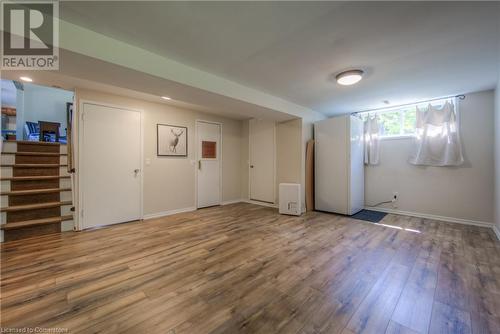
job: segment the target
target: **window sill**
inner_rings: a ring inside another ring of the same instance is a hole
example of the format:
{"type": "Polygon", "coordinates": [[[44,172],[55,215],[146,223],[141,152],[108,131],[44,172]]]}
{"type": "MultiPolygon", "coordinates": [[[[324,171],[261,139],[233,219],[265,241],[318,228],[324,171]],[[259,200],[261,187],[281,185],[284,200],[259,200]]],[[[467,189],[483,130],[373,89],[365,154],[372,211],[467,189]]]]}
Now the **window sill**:
{"type": "Polygon", "coordinates": [[[408,139],[412,139],[416,137],[413,135],[396,135],[394,136],[388,136],[380,137],[380,140],[395,140],[408,139]]]}

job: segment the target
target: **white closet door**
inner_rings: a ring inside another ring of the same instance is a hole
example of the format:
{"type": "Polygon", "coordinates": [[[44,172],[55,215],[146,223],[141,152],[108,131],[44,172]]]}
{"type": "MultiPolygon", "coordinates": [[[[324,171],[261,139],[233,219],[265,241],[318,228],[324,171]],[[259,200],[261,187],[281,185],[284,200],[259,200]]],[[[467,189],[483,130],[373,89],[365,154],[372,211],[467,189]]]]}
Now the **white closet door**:
{"type": "Polygon", "coordinates": [[[82,121],[80,127],[82,134],[80,161],[80,166],[81,209],[82,227],[87,228],[136,220],[141,219],[141,116],[140,112],[100,105],[84,103],[82,121]]]}
{"type": "Polygon", "coordinates": [[[275,121],[258,120],[252,119],[249,124],[250,156],[250,169],[249,173],[250,181],[250,199],[263,202],[274,203],[275,199],[275,121]]]}
{"type": "Polygon", "coordinates": [[[221,165],[222,161],[221,156],[221,124],[197,121],[197,135],[198,145],[197,150],[198,166],[197,177],[197,207],[200,208],[218,205],[221,203],[221,165]]]}

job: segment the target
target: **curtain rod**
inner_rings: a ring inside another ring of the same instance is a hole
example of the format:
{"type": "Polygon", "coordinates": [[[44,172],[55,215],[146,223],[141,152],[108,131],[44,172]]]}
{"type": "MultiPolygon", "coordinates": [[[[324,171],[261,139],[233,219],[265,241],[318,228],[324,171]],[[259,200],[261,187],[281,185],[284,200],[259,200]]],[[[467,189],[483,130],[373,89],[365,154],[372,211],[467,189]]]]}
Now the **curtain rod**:
{"type": "Polygon", "coordinates": [[[453,98],[458,98],[459,100],[463,100],[467,97],[466,96],[465,94],[458,94],[460,95],[455,95],[438,98],[430,99],[417,102],[409,103],[398,105],[378,108],[365,110],[357,112],[351,113],[351,115],[355,115],[359,114],[372,112],[386,109],[390,109],[402,107],[406,106],[417,105],[423,103],[435,101],[448,99],[453,98]]]}

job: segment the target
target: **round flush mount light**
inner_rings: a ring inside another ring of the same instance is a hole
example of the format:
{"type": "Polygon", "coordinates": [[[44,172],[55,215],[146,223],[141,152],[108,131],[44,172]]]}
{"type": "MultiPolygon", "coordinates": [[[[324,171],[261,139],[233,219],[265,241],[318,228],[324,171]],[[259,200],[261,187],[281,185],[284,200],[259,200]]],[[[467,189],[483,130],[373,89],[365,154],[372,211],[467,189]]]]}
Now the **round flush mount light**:
{"type": "Polygon", "coordinates": [[[27,82],[31,82],[34,80],[29,77],[23,76],[22,76],[19,78],[23,81],[27,82]]]}
{"type": "Polygon", "coordinates": [[[351,85],[355,84],[361,80],[364,72],[361,70],[348,70],[350,71],[346,71],[339,73],[336,77],[337,83],[341,85],[351,85]]]}
{"type": "Polygon", "coordinates": [[[167,100],[171,100],[171,98],[167,96],[161,96],[162,99],[167,100]]]}

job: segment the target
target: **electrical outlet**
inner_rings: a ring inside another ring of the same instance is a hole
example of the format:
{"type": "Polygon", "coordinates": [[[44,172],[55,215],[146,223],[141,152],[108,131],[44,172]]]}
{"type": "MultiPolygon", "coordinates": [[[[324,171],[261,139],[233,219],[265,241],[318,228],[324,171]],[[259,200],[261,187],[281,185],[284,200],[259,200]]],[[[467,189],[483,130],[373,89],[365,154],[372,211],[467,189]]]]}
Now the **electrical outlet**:
{"type": "Polygon", "coordinates": [[[392,202],[393,208],[397,208],[398,207],[399,193],[395,191],[393,191],[393,195],[392,202]]]}

